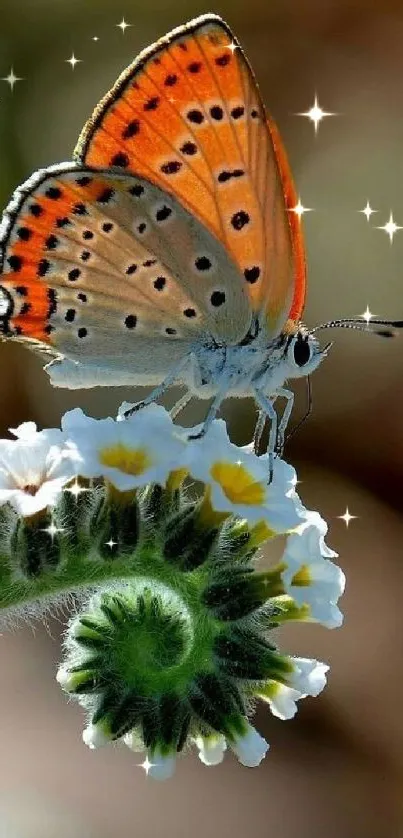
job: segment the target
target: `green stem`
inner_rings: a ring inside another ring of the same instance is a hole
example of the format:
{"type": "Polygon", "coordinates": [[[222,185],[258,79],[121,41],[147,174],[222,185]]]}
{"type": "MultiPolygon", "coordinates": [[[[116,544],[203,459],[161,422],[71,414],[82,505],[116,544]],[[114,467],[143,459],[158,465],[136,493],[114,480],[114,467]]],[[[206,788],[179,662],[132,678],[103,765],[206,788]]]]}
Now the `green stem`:
{"type": "MultiPolygon", "coordinates": [[[[12,571],[5,556],[0,557],[0,611],[14,607],[55,598],[65,593],[74,593],[84,589],[115,581],[126,581],[132,579],[140,579],[152,577],[154,581],[171,588],[179,594],[186,592],[189,596],[189,575],[185,575],[167,562],[149,547],[137,549],[134,555],[114,558],[108,561],[99,556],[79,554],[60,561],[60,566],[55,569],[43,569],[36,578],[28,579],[18,578],[12,571]]],[[[195,599],[200,582],[193,577],[195,599]]],[[[191,576],[200,576],[201,570],[191,576]]]]}

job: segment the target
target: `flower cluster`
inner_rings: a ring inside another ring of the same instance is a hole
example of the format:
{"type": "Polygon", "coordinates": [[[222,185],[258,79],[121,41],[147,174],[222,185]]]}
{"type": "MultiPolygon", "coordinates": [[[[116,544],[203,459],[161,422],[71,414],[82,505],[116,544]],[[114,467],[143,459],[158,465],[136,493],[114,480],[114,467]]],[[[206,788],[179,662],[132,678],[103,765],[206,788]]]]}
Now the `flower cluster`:
{"type": "Polygon", "coordinates": [[[195,744],[204,765],[219,764],[228,745],[245,766],[259,765],[269,746],[249,722],[257,699],[267,702],[273,715],[285,720],[294,716],[299,698],[318,695],[325,685],[327,666],[318,661],[281,654],[273,642],[270,631],[287,621],[315,621],[329,628],[340,626],[343,617],[336,604],[344,589],[344,577],[324,539],[328,528],[318,513],[306,511],[295,489],[297,482],[294,469],[277,456],[270,474],[268,458],[231,444],[223,420],[215,420],[205,437],[189,440],[189,430],[174,424],[164,407],[152,405],[124,418],[125,404],[118,418],[92,419],[78,409],[66,413],[60,429],[39,431],[29,422],[12,431],[15,440],[0,440],[0,607],[7,615],[37,602],[45,606],[59,601],[63,595],[80,592],[81,603],[68,628],[65,641],[65,657],[56,677],[64,690],[77,698],[89,716],[83,739],[92,748],[118,738],[133,750],[143,752],[149,775],[161,778],[172,775],[176,754],[195,744]],[[279,535],[286,538],[281,561],[267,570],[258,570],[259,548],[279,535]]]}

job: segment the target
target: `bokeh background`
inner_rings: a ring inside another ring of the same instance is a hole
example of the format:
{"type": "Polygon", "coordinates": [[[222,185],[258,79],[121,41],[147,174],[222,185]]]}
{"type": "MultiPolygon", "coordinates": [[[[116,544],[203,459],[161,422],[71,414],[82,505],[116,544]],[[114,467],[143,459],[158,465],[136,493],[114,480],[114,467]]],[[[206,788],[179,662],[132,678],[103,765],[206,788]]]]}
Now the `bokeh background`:
{"type": "MultiPolygon", "coordinates": [[[[205,835],[236,838],[245,834],[380,838],[403,835],[402,816],[402,602],[403,336],[392,341],[340,330],[329,358],[313,376],[314,414],[290,443],[286,457],[298,468],[303,503],[319,510],[330,523],[330,543],[338,552],[349,583],[343,602],[346,624],[337,632],[305,625],[282,632],[282,647],[331,662],[330,684],[320,699],[303,701],[297,719],[283,724],[260,709],[258,725],[273,747],[260,770],[244,770],[229,757],[219,769],[206,770],[194,756],[180,760],[175,778],[162,786],[147,780],[131,753],[118,747],[90,753],[81,743],[82,712],[66,702],[53,679],[59,655],[61,623],[22,629],[1,639],[0,748],[0,838],[152,838],[198,838],[205,835]],[[340,517],[347,507],[357,517],[348,528],[340,517]]],[[[11,66],[23,80],[11,87],[0,80],[0,204],[5,205],[13,189],[36,168],[69,158],[82,124],[102,94],[141,48],[188,18],[207,11],[222,13],[240,38],[257,73],[265,101],[281,129],[303,204],[316,210],[304,216],[309,268],[309,293],[305,319],[309,325],[370,310],[378,315],[403,318],[403,229],[391,242],[382,227],[392,211],[397,225],[403,225],[403,8],[400,0],[251,0],[217,0],[214,7],[192,0],[0,0],[0,77],[8,76],[11,66]],[[321,107],[338,115],[324,119],[316,136],[311,121],[294,114],[310,109],[316,92],[321,107]],[[368,200],[376,211],[369,221],[360,212],[368,200]],[[123,33],[117,25],[124,17],[131,26],[123,33]],[[80,61],[74,69],[66,61],[73,53],[80,61]]],[[[77,404],[99,416],[114,413],[121,400],[142,394],[117,390],[69,393],[52,389],[39,361],[20,346],[1,344],[0,349],[0,431],[32,418],[42,427],[58,423],[64,410],[77,404]]],[[[254,418],[253,404],[239,401],[225,406],[234,440],[245,443],[250,439],[254,418]]],[[[192,405],[184,418],[191,422],[201,418],[200,405],[192,405]]],[[[304,388],[299,386],[295,420],[304,410],[304,388]]]]}

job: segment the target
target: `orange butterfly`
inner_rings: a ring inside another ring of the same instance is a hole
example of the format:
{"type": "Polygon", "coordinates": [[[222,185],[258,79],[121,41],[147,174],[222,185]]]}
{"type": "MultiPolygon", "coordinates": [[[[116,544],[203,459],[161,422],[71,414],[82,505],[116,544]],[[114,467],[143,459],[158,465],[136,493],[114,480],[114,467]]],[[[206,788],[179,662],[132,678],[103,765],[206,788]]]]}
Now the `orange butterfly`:
{"type": "MultiPolygon", "coordinates": [[[[154,384],[153,392],[138,407],[155,399],[174,382],[186,384],[189,393],[179,402],[175,415],[192,396],[214,399],[202,429],[204,434],[226,395],[253,395],[263,416],[272,420],[269,450],[282,443],[294,394],[283,387],[287,379],[308,374],[318,366],[328,347],[321,351],[315,338],[300,323],[305,297],[305,257],[299,219],[290,209],[296,205],[296,195],[277,129],[266,115],[252,71],[229,27],[216,15],[205,15],[177,29],[140,54],[98,106],[81,134],[73,162],[40,171],[18,189],[5,213],[2,228],[2,280],[0,302],[2,333],[54,356],[46,368],[54,385],[72,388],[135,384],[154,384]],[[279,427],[273,404],[278,395],[288,400],[279,427]]],[[[327,323],[361,328],[362,320],[327,323]]]]}

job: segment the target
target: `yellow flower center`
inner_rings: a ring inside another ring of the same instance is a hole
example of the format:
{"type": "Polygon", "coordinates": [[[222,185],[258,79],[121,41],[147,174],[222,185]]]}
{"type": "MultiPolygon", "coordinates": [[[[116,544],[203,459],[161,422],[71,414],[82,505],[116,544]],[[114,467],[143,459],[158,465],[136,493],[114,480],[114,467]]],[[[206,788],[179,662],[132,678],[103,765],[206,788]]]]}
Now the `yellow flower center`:
{"type": "Polygon", "coordinates": [[[264,520],[261,520],[255,525],[251,528],[251,539],[250,546],[258,546],[268,540],[276,536],[278,534],[268,526],[264,520]]]}
{"type": "Polygon", "coordinates": [[[167,489],[173,491],[180,488],[183,482],[188,474],[188,469],[184,468],[180,468],[170,472],[169,476],[167,480],[167,489]]]}
{"type": "Polygon", "coordinates": [[[302,565],[292,579],[290,583],[294,586],[304,587],[312,585],[312,580],[308,565],[302,565]]]}
{"type": "Polygon", "coordinates": [[[123,443],[117,443],[113,446],[103,448],[100,452],[99,458],[102,465],[112,468],[115,468],[127,474],[136,476],[144,473],[150,466],[152,462],[148,452],[143,449],[134,449],[126,447],[123,443]]]}
{"type": "Polygon", "coordinates": [[[210,470],[210,474],[220,485],[226,497],[234,504],[259,505],[263,503],[265,499],[265,487],[263,483],[256,482],[252,474],[240,463],[215,462],[210,470]]]}

